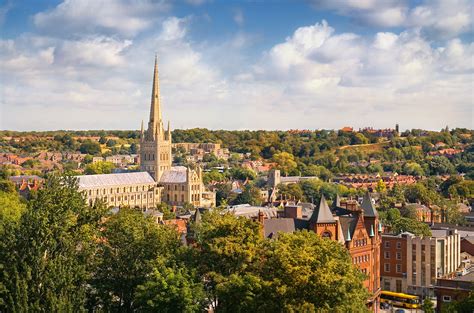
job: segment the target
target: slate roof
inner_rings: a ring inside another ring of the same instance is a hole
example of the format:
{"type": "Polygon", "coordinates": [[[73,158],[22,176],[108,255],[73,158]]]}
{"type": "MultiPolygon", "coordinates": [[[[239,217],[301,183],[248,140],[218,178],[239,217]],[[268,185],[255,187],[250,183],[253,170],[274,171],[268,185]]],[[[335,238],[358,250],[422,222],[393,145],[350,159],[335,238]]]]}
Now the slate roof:
{"type": "Polygon", "coordinates": [[[87,175],[77,176],[79,188],[83,189],[90,188],[95,188],[111,186],[129,185],[148,184],[154,184],[155,182],[151,175],[147,172],[133,172],[129,173],[103,174],[91,175],[87,175]]]}
{"type": "Polygon", "coordinates": [[[175,166],[177,167],[173,167],[169,170],[164,171],[160,179],[161,184],[162,183],[185,183],[187,179],[187,168],[183,166],[175,166]]]}
{"type": "Polygon", "coordinates": [[[358,216],[356,215],[347,215],[345,216],[340,216],[339,218],[339,222],[345,239],[349,231],[350,235],[352,239],[357,225],[358,216]]]}
{"type": "Polygon", "coordinates": [[[366,193],[364,196],[361,206],[364,213],[364,216],[371,217],[378,217],[378,213],[373,204],[371,197],[370,197],[369,193],[366,193]]]}
{"type": "Polygon", "coordinates": [[[329,207],[325,199],[324,195],[322,195],[319,206],[317,209],[315,209],[310,219],[311,223],[333,223],[336,221],[335,220],[329,207]]]}
{"type": "Polygon", "coordinates": [[[264,234],[266,238],[270,237],[271,238],[276,238],[278,234],[278,232],[291,233],[295,231],[296,229],[295,224],[295,220],[292,218],[278,218],[274,219],[265,219],[264,222],[264,234]]]}

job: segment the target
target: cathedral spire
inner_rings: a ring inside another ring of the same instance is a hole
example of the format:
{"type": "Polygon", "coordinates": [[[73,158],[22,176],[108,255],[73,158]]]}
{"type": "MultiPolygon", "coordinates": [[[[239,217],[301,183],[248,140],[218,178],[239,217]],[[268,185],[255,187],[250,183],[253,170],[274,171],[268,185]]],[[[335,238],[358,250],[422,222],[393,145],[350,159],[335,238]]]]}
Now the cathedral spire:
{"type": "Polygon", "coordinates": [[[159,81],[158,70],[157,56],[155,54],[155,62],[154,69],[153,84],[151,102],[150,116],[149,125],[149,129],[154,134],[160,126],[162,122],[160,99],[159,81]]]}

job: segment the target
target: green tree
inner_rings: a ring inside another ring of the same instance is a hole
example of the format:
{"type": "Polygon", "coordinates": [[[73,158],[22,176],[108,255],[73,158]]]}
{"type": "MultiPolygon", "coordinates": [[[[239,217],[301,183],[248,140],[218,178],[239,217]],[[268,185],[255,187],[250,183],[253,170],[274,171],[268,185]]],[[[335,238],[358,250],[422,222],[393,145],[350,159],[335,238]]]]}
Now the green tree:
{"type": "Polygon", "coordinates": [[[238,194],[236,198],[232,201],[232,204],[236,205],[237,204],[246,204],[257,205],[257,206],[262,204],[263,200],[259,189],[252,185],[248,184],[248,186],[247,184],[242,192],[243,193],[238,194]]]}
{"type": "Polygon", "coordinates": [[[434,308],[434,304],[428,296],[427,298],[425,298],[422,305],[422,309],[424,313],[433,313],[435,312],[434,308]]]}
{"type": "Polygon", "coordinates": [[[206,296],[214,307],[218,304],[217,299],[219,295],[219,286],[229,280],[231,275],[240,275],[246,272],[258,259],[257,254],[261,247],[260,225],[254,221],[241,217],[237,218],[232,214],[222,214],[217,211],[203,213],[201,223],[192,226],[199,248],[197,257],[199,272],[205,284],[206,296]]]}
{"type": "Polygon", "coordinates": [[[134,307],[134,300],[138,285],[146,283],[148,275],[153,272],[153,263],[158,257],[166,259],[178,251],[181,245],[177,231],[173,228],[157,224],[152,218],[144,216],[141,211],[128,208],[121,208],[119,212],[108,219],[104,225],[104,238],[101,242],[97,254],[98,260],[93,285],[97,290],[98,298],[96,302],[107,310],[117,310],[132,311],[134,307]]]}
{"type": "Polygon", "coordinates": [[[205,310],[205,294],[203,286],[194,272],[190,269],[184,266],[171,266],[158,261],[144,284],[138,286],[135,298],[135,304],[139,312],[159,312],[168,313],[181,312],[185,313],[200,312],[205,310]]]}
{"type": "Polygon", "coordinates": [[[86,154],[97,155],[101,153],[101,148],[99,143],[91,140],[87,140],[82,143],[81,144],[79,148],[80,152],[86,154]]]}
{"type": "Polygon", "coordinates": [[[98,161],[100,162],[91,163],[87,165],[84,171],[85,175],[102,174],[107,174],[112,173],[112,172],[115,167],[115,166],[112,162],[98,161]]]}
{"type": "Polygon", "coordinates": [[[277,165],[276,167],[280,170],[283,175],[288,175],[297,168],[297,164],[295,160],[293,155],[287,152],[280,152],[282,153],[277,153],[273,155],[273,161],[278,164],[277,165]]]}
{"type": "Polygon", "coordinates": [[[87,206],[82,194],[77,191],[77,180],[73,177],[64,177],[50,176],[46,182],[45,187],[30,201],[26,210],[21,216],[18,227],[10,229],[0,240],[1,247],[0,252],[0,263],[8,264],[0,274],[0,279],[4,284],[4,291],[1,295],[0,311],[26,312],[30,311],[41,312],[67,312],[84,311],[89,290],[88,283],[91,276],[90,265],[94,259],[101,220],[105,212],[105,208],[98,203],[95,207],[87,206]]]}

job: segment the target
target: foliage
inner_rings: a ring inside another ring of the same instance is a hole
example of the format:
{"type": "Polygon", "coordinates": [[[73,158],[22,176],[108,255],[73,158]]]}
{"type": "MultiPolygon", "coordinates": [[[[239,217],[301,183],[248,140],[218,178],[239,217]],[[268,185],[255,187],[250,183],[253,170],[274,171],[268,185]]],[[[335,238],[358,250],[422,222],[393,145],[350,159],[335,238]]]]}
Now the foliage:
{"type": "Polygon", "coordinates": [[[421,307],[424,313],[433,313],[435,312],[434,308],[434,304],[430,298],[428,297],[426,298],[425,298],[422,304],[422,307],[421,307]]]}
{"type": "Polygon", "coordinates": [[[100,162],[91,163],[87,165],[84,171],[85,175],[102,174],[107,174],[112,173],[112,172],[115,167],[115,166],[112,162],[98,161],[100,162]]]}
{"type": "Polygon", "coordinates": [[[99,143],[91,140],[87,140],[80,144],[79,149],[80,152],[86,154],[97,155],[101,153],[101,148],[99,143]]]}
{"type": "Polygon", "coordinates": [[[199,248],[199,268],[206,284],[206,293],[216,311],[223,312],[296,312],[303,309],[309,312],[319,310],[344,312],[348,311],[357,312],[364,311],[367,292],[362,285],[363,275],[352,266],[347,250],[337,242],[323,239],[311,232],[298,232],[291,234],[280,233],[277,240],[261,239],[259,224],[250,220],[227,214],[222,215],[215,212],[204,214],[202,222],[195,226],[199,248]]]}
{"type": "Polygon", "coordinates": [[[288,175],[294,172],[297,168],[297,164],[295,160],[293,155],[287,152],[280,152],[282,153],[277,153],[273,155],[273,161],[277,164],[276,168],[279,169],[284,176],[288,175]]]}
{"type": "Polygon", "coordinates": [[[263,200],[261,196],[260,189],[251,184],[247,184],[242,192],[243,193],[238,194],[234,200],[232,200],[231,204],[235,205],[240,204],[249,204],[258,206],[262,204],[263,200]]]}
{"type": "Polygon", "coordinates": [[[100,243],[97,255],[98,259],[93,284],[97,289],[98,303],[108,310],[124,310],[129,311],[134,309],[134,299],[138,286],[147,282],[147,276],[153,271],[153,263],[158,257],[166,258],[177,252],[180,247],[179,234],[172,228],[156,224],[154,220],[146,216],[140,211],[128,208],[122,208],[117,214],[113,215],[105,222],[103,234],[104,238],[100,243]]]}
{"type": "Polygon", "coordinates": [[[26,311],[61,312],[84,311],[88,292],[87,282],[90,277],[90,264],[95,253],[96,240],[99,229],[99,224],[105,209],[99,204],[95,207],[90,207],[86,205],[82,194],[77,191],[77,183],[74,177],[64,177],[50,176],[46,183],[46,188],[39,191],[36,197],[30,201],[28,207],[21,217],[18,227],[10,228],[5,235],[1,236],[0,263],[8,265],[2,273],[0,281],[4,282],[5,290],[1,295],[3,306],[0,310],[25,312],[26,311]]]}

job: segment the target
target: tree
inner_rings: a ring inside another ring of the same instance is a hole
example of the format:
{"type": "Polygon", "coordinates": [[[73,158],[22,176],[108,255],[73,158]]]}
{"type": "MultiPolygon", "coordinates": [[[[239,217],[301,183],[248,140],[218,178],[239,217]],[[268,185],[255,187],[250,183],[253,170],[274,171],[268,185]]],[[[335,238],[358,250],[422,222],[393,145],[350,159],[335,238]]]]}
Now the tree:
{"type": "Polygon", "coordinates": [[[254,221],[241,217],[236,217],[232,214],[222,214],[217,211],[214,211],[203,214],[201,223],[192,225],[192,229],[195,234],[197,243],[199,247],[197,258],[198,270],[205,284],[205,289],[207,297],[215,309],[220,302],[216,301],[220,295],[220,286],[230,279],[231,275],[239,275],[245,273],[254,263],[258,261],[258,252],[261,247],[260,225],[254,221]]]}
{"type": "Polygon", "coordinates": [[[405,197],[407,201],[414,203],[418,201],[419,201],[424,204],[430,204],[432,199],[430,198],[430,194],[426,186],[421,183],[418,183],[407,186],[405,189],[405,197]]]}
{"type": "Polygon", "coordinates": [[[50,312],[61,312],[84,311],[89,290],[88,286],[97,240],[99,236],[100,222],[105,213],[105,208],[99,202],[94,208],[87,205],[83,195],[77,191],[77,180],[73,177],[59,177],[51,175],[46,182],[45,187],[30,201],[26,210],[21,216],[18,227],[10,229],[4,236],[0,236],[0,264],[8,264],[0,274],[0,279],[4,284],[5,291],[1,295],[0,310],[19,312],[35,311],[50,312]]]}
{"type": "Polygon", "coordinates": [[[432,175],[436,175],[453,174],[456,172],[454,166],[446,157],[442,156],[435,156],[429,161],[429,165],[430,169],[432,175]]]}
{"type": "Polygon", "coordinates": [[[101,153],[101,148],[99,143],[91,140],[87,140],[82,143],[81,144],[79,148],[80,152],[86,154],[97,155],[101,153]]]}
{"type": "Polygon", "coordinates": [[[422,309],[424,313],[433,313],[435,312],[434,308],[434,304],[429,297],[426,297],[423,302],[422,307],[422,309]]]}
{"type": "Polygon", "coordinates": [[[204,311],[205,307],[205,295],[202,283],[198,279],[193,270],[183,266],[162,264],[165,262],[156,262],[152,272],[147,278],[146,282],[138,286],[135,298],[136,306],[140,312],[160,312],[167,313],[180,312],[188,313],[204,311]]]}
{"type": "Polygon", "coordinates": [[[423,169],[420,164],[419,164],[415,162],[408,162],[403,165],[403,170],[402,170],[404,174],[416,176],[422,176],[425,174],[423,169]]]}
{"type": "Polygon", "coordinates": [[[277,165],[276,167],[281,171],[283,175],[288,175],[297,168],[297,164],[294,159],[293,155],[287,152],[280,152],[282,153],[277,153],[273,155],[273,161],[278,164],[277,165]]]}
{"type": "Polygon", "coordinates": [[[299,231],[295,233],[280,233],[277,240],[266,241],[264,251],[265,256],[261,275],[264,280],[270,282],[269,289],[265,296],[269,296],[267,312],[278,311],[282,309],[298,311],[303,305],[314,310],[322,310],[348,312],[359,311],[364,305],[368,294],[362,284],[363,276],[358,269],[353,266],[348,252],[343,245],[331,240],[323,239],[314,233],[306,231],[299,231]]]}
{"type": "Polygon", "coordinates": [[[132,311],[134,307],[134,299],[138,286],[146,283],[148,275],[153,272],[153,262],[159,257],[165,259],[170,257],[178,251],[181,245],[177,231],[173,228],[163,225],[156,224],[154,220],[143,215],[142,211],[123,207],[118,213],[110,217],[104,225],[103,240],[101,241],[97,254],[98,258],[93,285],[97,290],[98,296],[97,303],[103,306],[107,311],[116,310],[132,311]]]}
{"type": "Polygon", "coordinates": [[[256,178],[256,174],[253,170],[245,168],[237,167],[235,168],[230,169],[229,173],[231,178],[245,181],[246,179],[252,180],[256,178]]]}
{"type": "Polygon", "coordinates": [[[12,223],[17,224],[19,223],[20,219],[26,208],[25,204],[21,202],[19,196],[14,189],[13,192],[9,192],[0,191],[0,237],[3,236],[5,230],[4,229],[7,225],[12,223]]]}
{"type": "Polygon", "coordinates": [[[106,143],[106,147],[111,148],[117,145],[117,141],[113,139],[109,139],[106,143]]]}
{"type": "Polygon", "coordinates": [[[204,173],[203,182],[204,184],[208,184],[210,182],[222,182],[226,180],[226,179],[225,175],[221,173],[216,170],[212,170],[209,172],[204,173]]]}
{"type": "Polygon", "coordinates": [[[98,161],[100,162],[91,163],[87,165],[84,171],[85,175],[102,174],[107,174],[112,173],[112,172],[115,167],[115,166],[112,162],[98,161]]]}
{"type": "Polygon", "coordinates": [[[247,185],[246,185],[242,193],[238,194],[236,198],[232,201],[232,204],[236,205],[237,204],[246,204],[257,205],[257,206],[261,205],[263,200],[259,189],[254,186],[250,184],[249,184],[247,185]]]}

